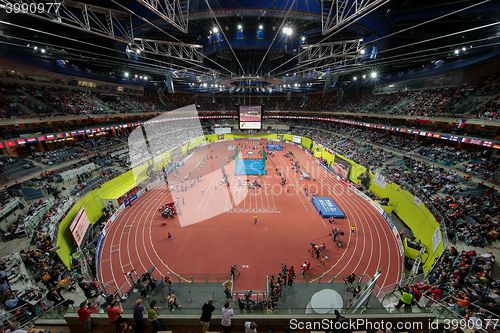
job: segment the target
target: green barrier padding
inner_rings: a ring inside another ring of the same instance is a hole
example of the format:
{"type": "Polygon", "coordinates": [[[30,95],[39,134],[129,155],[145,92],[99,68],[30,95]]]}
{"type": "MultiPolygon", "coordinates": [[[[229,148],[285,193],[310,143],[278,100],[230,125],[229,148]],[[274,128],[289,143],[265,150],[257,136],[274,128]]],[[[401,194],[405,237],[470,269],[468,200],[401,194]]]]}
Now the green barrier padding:
{"type": "Polygon", "coordinates": [[[92,191],[75,203],[68,213],[59,224],[56,245],[59,248],[56,252],[59,256],[64,264],[69,267],[71,266],[71,254],[75,246],[74,240],[70,230],[70,226],[72,221],[82,206],[83,206],[91,224],[96,223],[102,215],[103,209],[102,200],[92,191]]]}
{"type": "Polygon", "coordinates": [[[435,232],[439,225],[434,217],[428,209],[408,191],[401,189],[399,185],[392,183],[387,183],[383,189],[373,182],[374,175],[371,174],[370,190],[378,196],[385,198],[389,198],[389,204],[393,207],[393,211],[399,216],[412,231],[416,239],[424,245],[428,256],[427,260],[422,260],[425,274],[431,269],[434,262],[441,255],[444,250],[444,245],[442,239],[434,252],[433,247],[433,237],[435,232]]]}

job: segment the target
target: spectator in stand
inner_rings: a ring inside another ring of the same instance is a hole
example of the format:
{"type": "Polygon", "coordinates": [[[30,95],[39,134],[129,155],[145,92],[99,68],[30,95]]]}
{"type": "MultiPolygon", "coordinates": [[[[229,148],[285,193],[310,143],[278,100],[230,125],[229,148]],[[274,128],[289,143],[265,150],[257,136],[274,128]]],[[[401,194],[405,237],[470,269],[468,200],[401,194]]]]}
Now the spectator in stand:
{"type": "Polygon", "coordinates": [[[145,328],[144,317],[145,307],[144,307],[142,299],[137,299],[133,311],[133,317],[135,328],[135,333],[143,333],[143,332],[145,328]]]}
{"type": "Polygon", "coordinates": [[[257,324],[254,322],[246,322],[245,321],[244,326],[245,333],[257,333],[257,324]]]}
{"type": "Polygon", "coordinates": [[[221,316],[221,324],[223,327],[224,333],[230,333],[231,331],[231,320],[234,315],[234,312],[229,302],[226,301],[222,309],[221,316]]]}
{"type": "Polygon", "coordinates": [[[203,332],[204,333],[209,330],[210,326],[210,323],[213,311],[216,309],[213,305],[213,300],[209,299],[207,303],[205,303],[202,307],[202,315],[201,313],[200,321],[202,326],[203,332]]]}
{"type": "Polygon", "coordinates": [[[160,329],[161,331],[161,323],[158,317],[158,310],[160,309],[156,304],[158,303],[154,300],[150,302],[150,304],[149,308],[147,312],[148,316],[148,320],[151,324],[152,328],[152,333],[157,333],[160,329]]]}
{"type": "Polygon", "coordinates": [[[410,309],[414,300],[414,296],[411,293],[410,289],[406,286],[402,288],[400,288],[401,295],[402,294],[400,299],[396,305],[396,309],[400,309],[404,304],[405,308],[406,309],[410,309]]]}
{"type": "Polygon", "coordinates": [[[125,321],[121,315],[123,314],[123,309],[119,303],[115,300],[114,300],[106,307],[106,311],[111,324],[114,324],[118,329],[119,325],[125,321]]]}
{"type": "Polygon", "coordinates": [[[92,314],[97,311],[97,307],[91,303],[84,302],[82,303],[81,303],[77,312],[79,319],[83,326],[83,332],[86,333],[90,333],[92,329],[91,320],[91,314],[92,314]]]}

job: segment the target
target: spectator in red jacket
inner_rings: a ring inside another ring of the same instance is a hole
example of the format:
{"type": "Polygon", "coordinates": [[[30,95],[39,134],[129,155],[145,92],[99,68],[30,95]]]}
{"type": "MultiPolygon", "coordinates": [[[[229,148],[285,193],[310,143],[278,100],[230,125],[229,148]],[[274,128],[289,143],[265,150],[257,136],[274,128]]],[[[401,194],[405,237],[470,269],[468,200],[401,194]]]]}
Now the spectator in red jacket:
{"type": "Polygon", "coordinates": [[[83,333],[90,333],[91,331],[91,318],[90,318],[92,313],[96,312],[97,308],[96,306],[91,303],[83,302],[82,302],[77,312],[80,321],[83,325],[83,333]]]}

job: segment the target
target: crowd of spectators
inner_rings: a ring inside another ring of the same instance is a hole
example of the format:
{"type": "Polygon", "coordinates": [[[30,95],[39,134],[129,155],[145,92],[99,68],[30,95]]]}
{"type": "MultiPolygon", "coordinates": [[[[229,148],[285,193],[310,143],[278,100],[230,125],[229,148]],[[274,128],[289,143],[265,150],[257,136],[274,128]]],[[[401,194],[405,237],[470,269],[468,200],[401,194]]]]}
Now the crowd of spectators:
{"type": "Polygon", "coordinates": [[[160,97],[156,91],[147,91],[142,96],[123,93],[107,93],[96,91],[91,91],[80,88],[57,85],[40,85],[12,83],[0,83],[0,115],[0,119],[11,118],[28,118],[33,117],[37,118],[74,115],[84,115],[90,118],[94,115],[107,114],[162,112],[192,104],[192,95],[187,93],[167,94],[160,97]]]}
{"type": "Polygon", "coordinates": [[[450,310],[459,314],[467,319],[473,320],[477,319],[481,320],[500,315],[500,286],[499,281],[494,279],[492,275],[495,262],[495,258],[490,252],[479,254],[472,250],[459,252],[455,247],[451,247],[444,252],[439,263],[435,265],[433,269],[428,276],[428,283],[418,283],[415,287],[421,290],[425,296],[429,298],[431,303],[438,302],[447,306],[450,310]]]}
{"type": "MultiPolygon", "coordinates": [[[[290,110],[350,113],[370,113],[417,116],[422,117],[452,117],[498,119],[499,98],[498,91],[499,74],[495,74],[475,81],[457,86],[395,91],[375,94],[369,90],[349,90],[341,97],[337,97],[333,94],[311,93],[305,95],[293,94],[290,99],[285,95],[257,96],[261,104],[265,104],[267,110],[290,110]]],[[[0,117],[40,117],[71,114],[91,116],[97,114],[158,112],[170,110],[195,103],[204,111],[236,111],[239,97],[235,96],[195,96],[191,93],[181,92],[174,94],[159,93],[155,91],[147,91],[141,96],[124,93],[107,93],[57,85],[45,85],[2,83],[0,87],[0,94],[5,97],[0,105],[0,117]]]]}
{"type": "Polygon", "coordinates": [[[482,247],[499,238],[500,234],[499,229],[498,212],[500,208],[500,197],[496,194],[494,190],[486,190],[481,193],[473,195],[448,195],[444,197],[434,196],[433,205],[439,209],[446,218],[448,236],[452,241],[459,240],[464,242],[468,245],[482,247]]]}

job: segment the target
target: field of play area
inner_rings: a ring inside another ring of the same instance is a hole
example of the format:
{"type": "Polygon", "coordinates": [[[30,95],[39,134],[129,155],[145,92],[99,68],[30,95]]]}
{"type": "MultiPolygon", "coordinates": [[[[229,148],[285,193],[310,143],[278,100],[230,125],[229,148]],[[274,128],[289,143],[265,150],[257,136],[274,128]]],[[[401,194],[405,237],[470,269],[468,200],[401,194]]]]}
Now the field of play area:
{"type": "Polygon", "coordinates": [[[381,287],[399,282],[403,273],[402,258],[395,235],[380,213],[368,202],[357,194],[345,183],[318,163],[314,157],[300,147],[291,143],[281,143],[282,151],[268,150],[266,140],[232,140],[208,144],[196,149],[187,156],[180,167],[168,176],[168,184],[163,180],[158,180],[131,206],[124,209],[110,226],[101,248],[98,277],[106,286],[125,291],[132,285],[125,273],[135,270],[139,275],[154,266],[156,278],[169,273],[173,278],[188,279],[205,276],[230,278],[230,265],[236,264],[240,273],[234,280],[234,289],[266,290],[266,276],[279,272],[282,263],[295,268],[297,282],[338,279],[351,273],[373,275],[380,269],[382,275],[376,284],[381,287]],[[311,201],[312,195],[331,198],[345,214],[345,218],[335,218],[333,223],[319,215],[311,201]],[[241,159],[263,163],[265,173],[236,174],[235,169],[241,159]],[[177,212],[173,219],[161,217],[163,205],[175,201],[177,212]],[[326,245],[319,258],[325,257],[323,264],[310,253],[311,243],[326,245]],[[335,227],[344,234],[340,236],[341,248],[332,239],[332,231],[335,227]],[[306,260],[312,264],[303,278],[299,269],[306,260]],[[170,232],[172,239],[166,238],[170,232]]]}

